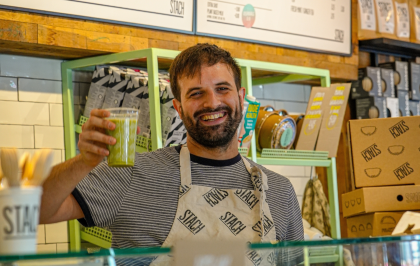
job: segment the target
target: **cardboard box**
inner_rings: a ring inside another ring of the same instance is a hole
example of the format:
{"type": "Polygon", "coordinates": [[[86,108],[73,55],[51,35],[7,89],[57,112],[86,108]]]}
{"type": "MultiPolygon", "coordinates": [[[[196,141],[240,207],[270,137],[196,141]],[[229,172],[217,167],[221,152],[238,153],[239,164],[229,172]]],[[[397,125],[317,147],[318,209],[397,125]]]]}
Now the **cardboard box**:
{"type": "Polygon", "coordinates": [[[342,203],[343,217],[350,217],[362,214],[378,212],[401,211],[416,210],[420,210],[420,186],[416,186],[394,186],[376,187],[362,188],[343,194],[342,195],[342,203]]]}
{"type": "Polygon", "coordinates": [[[410,116],[409,99],[409,92],[407,91],[398,91],[399,106],[400,112],[400,116],[410,116]]]}
{"type": "Polygon", "coordinates": [[[325,111],[325,106],[328,106],[332,89],[325,87],[312,87],[311,93],[301,131],[300,132],[297,144],[296,145],[296,150],[309,150],[313,151],[315,147],[318,137],[321,125],[323,115],[325,111]]]}
{"type": "Polygon", "coordinates": [[[413,100],[420,100],[420,64],[414,63],[415,62],[411,62],[409,63],[410,73],[409,77],[410,79],[410,98],[413,100]]]}
{"type": "Polygon", "coordinates": [[[420,151],[420,116],[413,116],[413,117],[360,120],[350,120],[348,123],[348,131],[353,184],[353,188],[376,186],[398,185],[409,184],[420,184],[420,165],[419,161],[420,151]]]}
{"type": "Polygon", "coordinates": [[[388,116],[387,107],[387,98],[383,97],[369,97],[367,98],[356,99],[351,101],[352,108],[351,109],[353,119],[359,119],[380,118],[385,118],[388,116]]]}
{"type": "Polygon", "coordinates": [[[330,86],[331,92],[329,100],[326,105],[324,111],[323,115],[322,122],[316,147],[316,151],[329,151],[329,158],[336,157],[341,132],[345,113],[348,101],[351,86],[350,82],[345,84],[333,84],[330,86]]]}
{"type": "Polygon", "coordinates": [[[409,101],[410,109],[410,116],[420,116],[420,101],[409,101]]]}
{"type": "Polygon", "coordinates": [[[396,86],[397,91],[401,90],[408,91],[409,89],[409,77],[408,64],[407,62],[395,61],[397,62],[392,62],[380,64],[378,65],[382,68],[386,68],[393,69],[394,71],[394,78],[396,86]]]}
{"type": "Polygon", "coordinates": [[[380,68],[374,67],[367,67],[358,70],[358,80],[353,82],[351,86],[351,99],[356,99],[365,98],[371,96],[382,96],[382,92],[383,88],[382,89],[383,82],[381,76],[381,72],[380,68]]]}
{"type": "Polygon", "coordinates": [[[381,68],[382,87],[383,97],[396,97],[395,88],[394,71],[391,69],[381,68]]]}
{"type": "Polygon", "coordinates": [[[387,97],[386,100],[387,104],[387,108],[388,112],[387,117],[400,117],[399,106],[399,102],[398,98],[393,98],[387,97]]]}
{"type": "Polygon", "coordinates": [[[401,218],[404,212],[375,212],[375,213],[360,215],[348,218],[346,219],[348,237],[351,238],[369,237],[371,236],[375,237],[380,236],[386,236],[391,235],[396,226],[398,222],[401,218]]]}

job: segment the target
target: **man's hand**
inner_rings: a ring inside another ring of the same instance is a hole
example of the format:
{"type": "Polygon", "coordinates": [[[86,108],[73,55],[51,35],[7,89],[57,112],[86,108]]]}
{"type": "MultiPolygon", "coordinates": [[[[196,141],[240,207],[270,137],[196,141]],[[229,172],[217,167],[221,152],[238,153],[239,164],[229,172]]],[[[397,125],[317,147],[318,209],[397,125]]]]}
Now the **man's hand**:
{"type": "MultiPolygon", "coordinates": [[[[90,117],[87,122],[83,124],[82,129],[82,133],[80,133],[79,138],[78,146],[83,160],[88,166],[95,167],[104,159],[104,157],[110,155],[106,145],[115,145],[116,139],[110,136],[106,135],[106,130],[115,130],[115,124],[104,118],[110,117],[110,112],[106,110],[102,109],[95,109],[91,111],[90,117]]],[[[139,134],[140,130],[137,126],[137,134],[139,134]]]]}
{"type": "Polygon", "coordinates": [[[84,123],[82,127],[82,133],[80,133],[79,138],[78,146],[84,162],[88,165],[94,167],[96,166],[103,160],[105,156],[109,155],[109,152],[106,146],[109,145],[113,145],[116,143],[116,139],[110,136],[106,135],[106,130],[115,130],[115,124],[104,118],[110,117],[110,112],[106,110],[95,109],[91,111],[90,117],[87,122],[84,123]]]}

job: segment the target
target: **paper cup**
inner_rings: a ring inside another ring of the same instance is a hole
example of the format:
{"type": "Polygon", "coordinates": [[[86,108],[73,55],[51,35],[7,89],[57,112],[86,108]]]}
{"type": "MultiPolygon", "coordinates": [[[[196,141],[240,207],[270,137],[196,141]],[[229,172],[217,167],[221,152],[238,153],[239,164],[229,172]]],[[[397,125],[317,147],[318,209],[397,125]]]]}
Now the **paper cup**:
{"type": "Polygon", "coordinates": [[[42,192],[42,187],[25,188],[15,187],[0,190],[0,254],[25,254],[36,253],[37,229],[39,221],[40,204],[42,192]]]}

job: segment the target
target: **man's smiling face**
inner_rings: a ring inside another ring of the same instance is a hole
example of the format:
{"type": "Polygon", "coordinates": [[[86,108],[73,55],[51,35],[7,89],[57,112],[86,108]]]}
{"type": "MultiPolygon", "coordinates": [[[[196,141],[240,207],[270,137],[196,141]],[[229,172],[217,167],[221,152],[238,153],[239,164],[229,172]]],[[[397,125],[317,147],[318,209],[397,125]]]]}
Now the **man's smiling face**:
{"type": "Polygon", "coordinates": [[[181,77],[178,82],[180,89],[181,102],[174,100],[174,105],[181,117],[190,137],[203,146],[210,148],[222,148],[228,146],[232,141],[236,135],[236,131],[242,118],[242,109],[245,90],[244,88],[237,89],[233,75],[227,65],[222,63],[218,63],[212,66],[201,65],[201,76],[197,73],[193,78],[181,77]]]}

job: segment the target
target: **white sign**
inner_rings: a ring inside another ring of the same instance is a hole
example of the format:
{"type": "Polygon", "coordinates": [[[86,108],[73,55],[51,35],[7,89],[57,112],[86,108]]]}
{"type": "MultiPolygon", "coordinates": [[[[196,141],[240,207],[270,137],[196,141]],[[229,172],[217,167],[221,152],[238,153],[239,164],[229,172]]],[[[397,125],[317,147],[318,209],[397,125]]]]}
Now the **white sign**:
{"type": "Polygon", "coordinates": [[[281,46],[297,47],[310,50],[346,54],[351,54],[351,0],[345,0],[245,0],[198,0],[197,5],[197,34],[225,37],[229,38],[247,40],[254,42],[268,43],[281,46]]]}
{"type": "Polygon", "coordinates": [[[21,8],[33,11],[56,13],[59,15],[66,15],[96,19],[132,24],[139,24],[143,26],[165,28],[175,30],[193,32],[193,0],[155,0],[151,1],[127,0],[122,1],[108,0],[27,0],[1,0],[0,5],[12,8],[21,8]]]}

